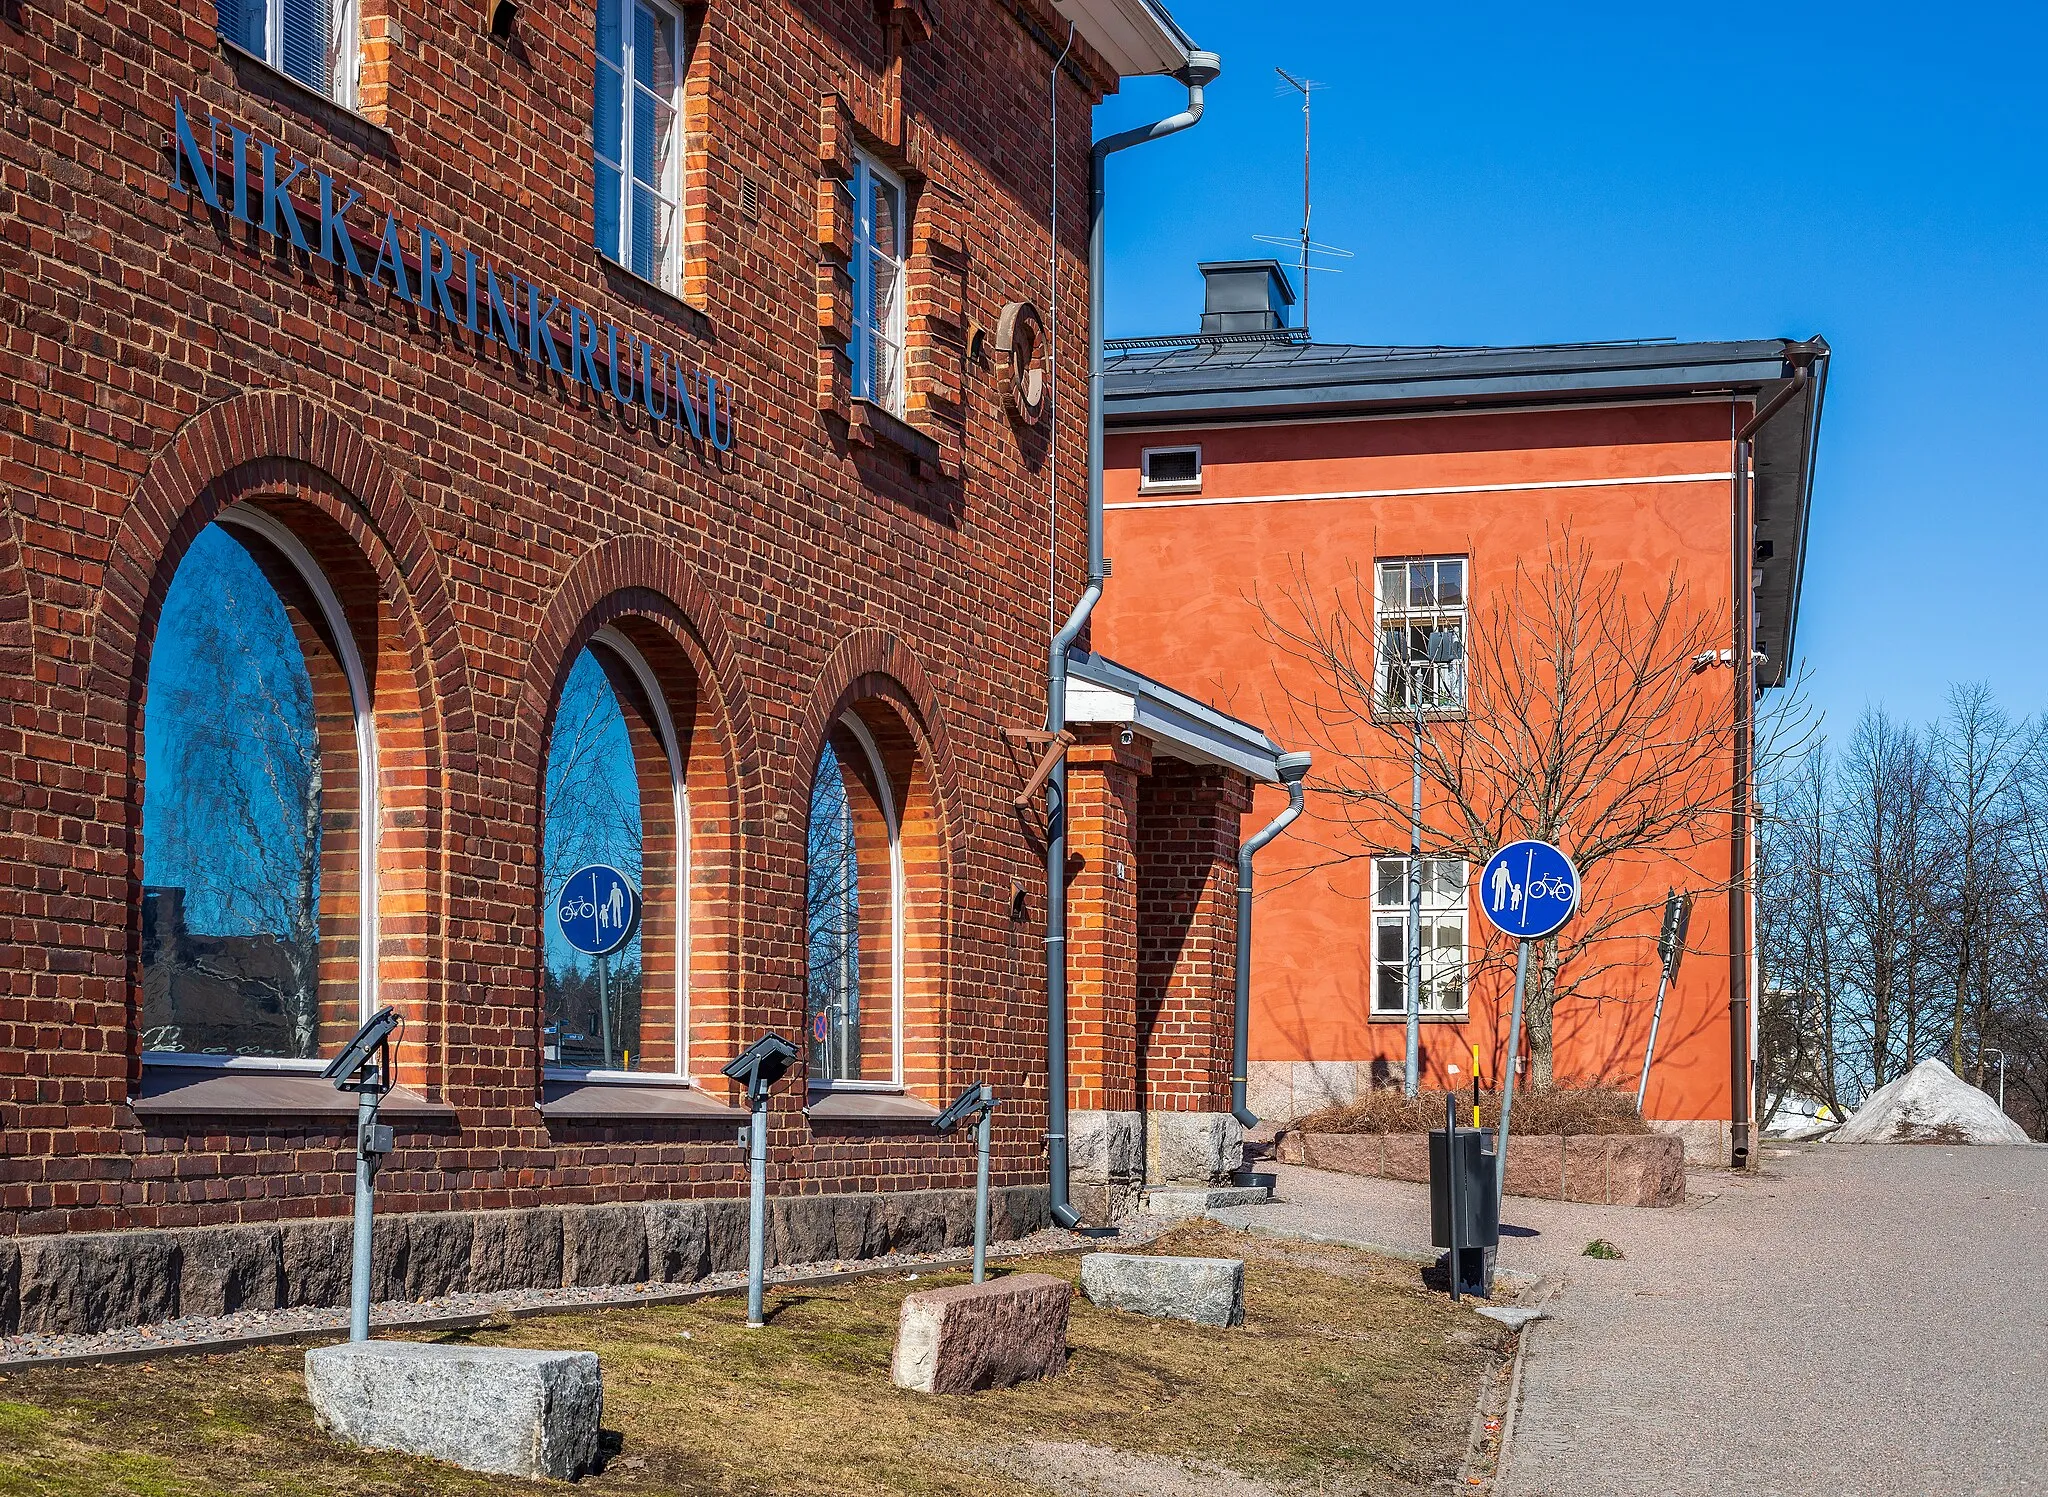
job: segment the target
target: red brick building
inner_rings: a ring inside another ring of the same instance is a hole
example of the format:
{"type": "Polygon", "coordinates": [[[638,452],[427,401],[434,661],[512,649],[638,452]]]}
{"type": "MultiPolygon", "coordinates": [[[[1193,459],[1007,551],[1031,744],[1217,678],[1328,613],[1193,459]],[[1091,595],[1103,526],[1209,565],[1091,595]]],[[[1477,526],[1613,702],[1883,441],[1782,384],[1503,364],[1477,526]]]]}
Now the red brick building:
{"type": "MultiPolygon", "coordinates": [[[[0,537],[0,1330],[69,1330],[247,1305],[333,1302],[342,1289],[355,1104],[318,1076],[321,1060],[378,1007],[399,1013],[395,1152],[380,1174],[380,1295],[693,1276],[733,1260],[745,1166],[723,1062],[766,1029],[802,1037],[807,1075],[772,1106],[777,1257],[844,1256],[961,1239],[973,1151],[928,1124],[962,1085],[994,1083],[998,1236],[1046,1217],[1043,811],[1015,804],[1045,730],[1047,620],[1081,590],[1090,111],[1123,74],[1174,71],[1189,44],[1150,1],[588,0],[566,7],[245,0],[187,6],[56,2],[5,11],[0,432],[8,522],[0,537]],[[607,908],[631,938],[599,958],[567,945],[566,922],[607,908]],[[609,866],[630,886],[586,900],[570,873],[609,866]],[[1058,329],[1057,368],[1029,343],[1035,328],[1058,329]]],[[[1217,1111],[1229,1086],[1202,1048],[1228,1010],[1229,865],[1252,762],[1148,778],[1174,874],[1138,883],[1137,928],[1155,904],[1198,935],[1185,952],[1148,943],[1099,1004],[1128,1011],[1144,983],[1172,1041],[1146,1072],[1160,1108],[1217,1111]]],[[[1143,734],[1101,750],[1128,778],[1173,750],[1143,734]]]]}

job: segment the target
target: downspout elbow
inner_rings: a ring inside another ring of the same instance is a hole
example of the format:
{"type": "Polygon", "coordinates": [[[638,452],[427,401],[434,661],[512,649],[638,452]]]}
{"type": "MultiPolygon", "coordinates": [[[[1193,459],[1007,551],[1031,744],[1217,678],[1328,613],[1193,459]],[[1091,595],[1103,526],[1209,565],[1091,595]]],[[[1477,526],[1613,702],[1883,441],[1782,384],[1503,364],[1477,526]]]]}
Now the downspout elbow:
{"type": "Polygon", "coordinates": [[[1232,1073],[1231,1078],[1231,1114],[1246,1130],[1257,1126],[1260,1120],[1248,1107],[1248,1036],[1253,878],[1253,860],[1257,852],[1281,834],[1301,815],[1304,805],[1304,778],[1311,764],[1311,755],[1303,751],[1279,755],[1277,769],[1290,799],[1287,808],[1239,848],[1238,861],[1238,917],[1236,931],[1232,1073]]]}

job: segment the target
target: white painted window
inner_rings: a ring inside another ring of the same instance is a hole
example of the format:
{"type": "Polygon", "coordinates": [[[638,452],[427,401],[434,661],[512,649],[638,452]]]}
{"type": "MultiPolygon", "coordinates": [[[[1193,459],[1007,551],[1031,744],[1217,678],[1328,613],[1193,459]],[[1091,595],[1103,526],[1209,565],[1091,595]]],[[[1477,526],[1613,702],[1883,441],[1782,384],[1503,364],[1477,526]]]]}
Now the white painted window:
{"type": "Polygon", "coordinates": [[[639,650],[617,628],[600,628],[565,677],[550,736],[543,800],[542,871],[549,916],[544,920],[543,1063],[549,1074],[582,1077],[676,1077],[688,1075],[689,820],[679,743],[657,675],[639,650]],[[603,957],[584,956],[570,945],[551,912],[570,875],[593,864],[616,868],[644,897],[669,903],[662,920],[643,912],[643,926],[621,948],[603,957]],[[673,835],[647,836],[649,817],[673,830],[673,835]],[[658,939],[668,949],[648,951],[658,939]]]}
{"type": "Polygon", "coordinates": [[[852,393],[900,417],[904,413],[905,275],[907,194],[903,182],[893,172],[862,153],[855,153],[854,171],[847,181],[853,214],[852,291],[852,335],[848,350],[852,373],[852,393]]]}
{"type": "Polygon", "coordinates": [[[358,46],[357,0],[217,0],[217,30],[226,41],[344,106],[353,108],[356,101],[358,46]]]}
{"type": "Polygon", "coordinates": [[[661,0],[598,0],[593,128],[596,244],[607,257],[672,294],[680,292],[683,213],[683,101],[685,26],[681,12],[661,0]]]}
{"type": "Polygon", "coordinates": [[[1141,454],[1140,493],[1200,492],[1202,484],[1202,448],[1198,445],[1144,448],[1141,454]]]}
{"type": "Polygon", "coordinates": [[[378,782],[375,734],[365,671],[338,597],[306,547],[282,521],[252,506],[236,505],[195,537],[165,595],[152,642],[143,727],[142,1046],[145,1063],[319,1067],[378,1006],[377,873],[378,782]],[[353,735],[323,738],[320,721],[339,695],[353,708],[353,735]]]}
{"type": "Polygon", "coordinates": [[[1418,703],[1429,712],[1456,712],[1466,706],[1466,654],[1468,602],[1468,559],[1461,556],[1378,561],[1376,569],[1376,618],[1379,643],[1375,697],[1382,711],[1412,713],[1418,703]],[[1455,660],[1433,661],[1428,650],[1432,634],[1446,633],[1455,639],[1455,660]]]}
{"type": "Polygon", "coordinates": [[[901,1086],[903,1081],[904,870],[899,811],[878,746],[867,725],[851,711],[842,718],[826,744],[813,783],[807,847],[807,1013],[811,1084],[844,1088],[901,1086]]]}
{"type": "MultiPolygon", "coordinates": [[[[1463,1015],[1466,1011],[1467,865],[1460,859],[1422,858],[1420,1012],[1425,1015],[1463,1015]]],[[[1375,857],[1373,906],[1375,971],[1373,1011],[1376,1016],[1405,1015],[1409,906],[1409,859],[1404,856],[1375,857]]]]}

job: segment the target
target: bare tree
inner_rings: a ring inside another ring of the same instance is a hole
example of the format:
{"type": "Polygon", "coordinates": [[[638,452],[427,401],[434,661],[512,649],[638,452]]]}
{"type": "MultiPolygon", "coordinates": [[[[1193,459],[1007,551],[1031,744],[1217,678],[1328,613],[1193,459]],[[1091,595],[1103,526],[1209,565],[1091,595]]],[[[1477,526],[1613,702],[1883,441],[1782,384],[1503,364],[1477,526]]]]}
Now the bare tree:
{"type": "Polygon", "coordinates": [[[1935,930],[1934,904],[1939,882],[1939,830],[1933,816],[1936,792],[1932,760],[1920,733],[1880,709],[1869,709],[1858,723],[1842,761],[1837,816],[1843,899],[1848,918],[1847,969],[1868,1087],[1880,1087],[1923,1057],[1935,930]]]}
{"type": "Polygon", "coordinates": [[[1841,1054],[1845,974],[1842,953],[1845,920],[1834,818],[1835,796],[1833,764],[1825,741],[1818,741],[1788,761],[1760,796],[1757,871],[1757,922],[1759,934],[1759,1075],[1763,1098],[1758,1114],[1766,1127],[1793,1091],[1824,1102],[1837,1117],[1843,1116],[1841,1054]]]}
{"type": "MultiPolygon", "coordinates": [[[[1503,843],[1525,836],[1557,842],[1573,855],[1585,887],[1581,914],[1560,938],[1544,941],[1526,1008],[1535,1083],[1553,1079],[1553,1010],[1560,999],[1595,993],[1603,977],[1641,953],[1648,913],[1663,898],[1662,882],[1643,876],[1651,868],[1727,834],[1735,716],[1726,675],[1702,675],[1725,636],[1719,610],[1695,606],[1676,570],[1642,593],[1567,531],[1555,535],[1540,555],[1518,562],[1466,640],[1463,697],[1430,710],[1422,750],[1426,803],[1423,855],[1482,862],[1503,843]]],[[[1321,751],[1313,790],[1322,812],[1317,868],[1407,846],[1413,700],[1377,662],[1399,642],[1378,639],[1373,583],[1354,568],[1346,585],[1319,591],[1299,564],[1277,597],[1254,596],[1265,637],[1278,653],[1306,667],[1299,685],[1282,678],[1279,718],[1321,751]]]]}
{"type": "Polygon", "coordinates": [[[1965,1046],[1973,1031],[1981,1039],[1998,947],[2010,931],[2014,891],[2008,845],[2027,807],[2019,790],[2043,748],[2043,730],[2039,723],[2017,721],[1998,706],[1987,683],[1954,684],[1948,691],[1948,710],[1931,735],[1936,815],[1944,838],[1947,940],[1945,947],[1953,1000],[1950,1024],[1950,1065],[1959,1075],[1968,1072],[1981,1086],[1983,1071],[1981,1048],[1966,1061],[1965,1046]]]}

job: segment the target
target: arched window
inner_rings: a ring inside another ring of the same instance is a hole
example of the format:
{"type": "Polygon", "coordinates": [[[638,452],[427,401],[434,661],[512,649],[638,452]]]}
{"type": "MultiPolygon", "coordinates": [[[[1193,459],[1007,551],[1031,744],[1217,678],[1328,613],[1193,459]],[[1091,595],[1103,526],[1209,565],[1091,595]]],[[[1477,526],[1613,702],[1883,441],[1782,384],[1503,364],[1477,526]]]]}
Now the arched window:
{"type": "Polygon", "coordinates": [[[238,504],[198,534],[166,593],[151,652],[144,716],[142,1016],[145,1059],[262,1058],[271,1062],[310,1062],[338,1047],[376,1005],[376,763],[365,673],[337,597],[310,553],[289,528],[265,512],[238,504]]]}
{"type": "Polygon", "coordinates": [[[556,1073],[682,1076],[688,1063],[688,818],[681,757],[672,717],[654,672],[638,648],[615,628],[600,629],[573,664],[563,684],[550,737],[544,790],[542,867],[544,898],[543,1051],[545,1066],[556,1073]],[[598,886],[584,870],[616,869],[640,901],[639,925],[629,940],[602,955],[578,947],[563,916],[598,886]]]}
{"type": "Polygon", "coordinates": [[[808,829],[807,940],[807,1011],[811,1082],[823,1086],[900,1086],[903,1081],[904,911],[903,854],[898,799],[882,752],[864,719],[849,711],[835,725],[821,754],[813,784],[808,829]]]}

